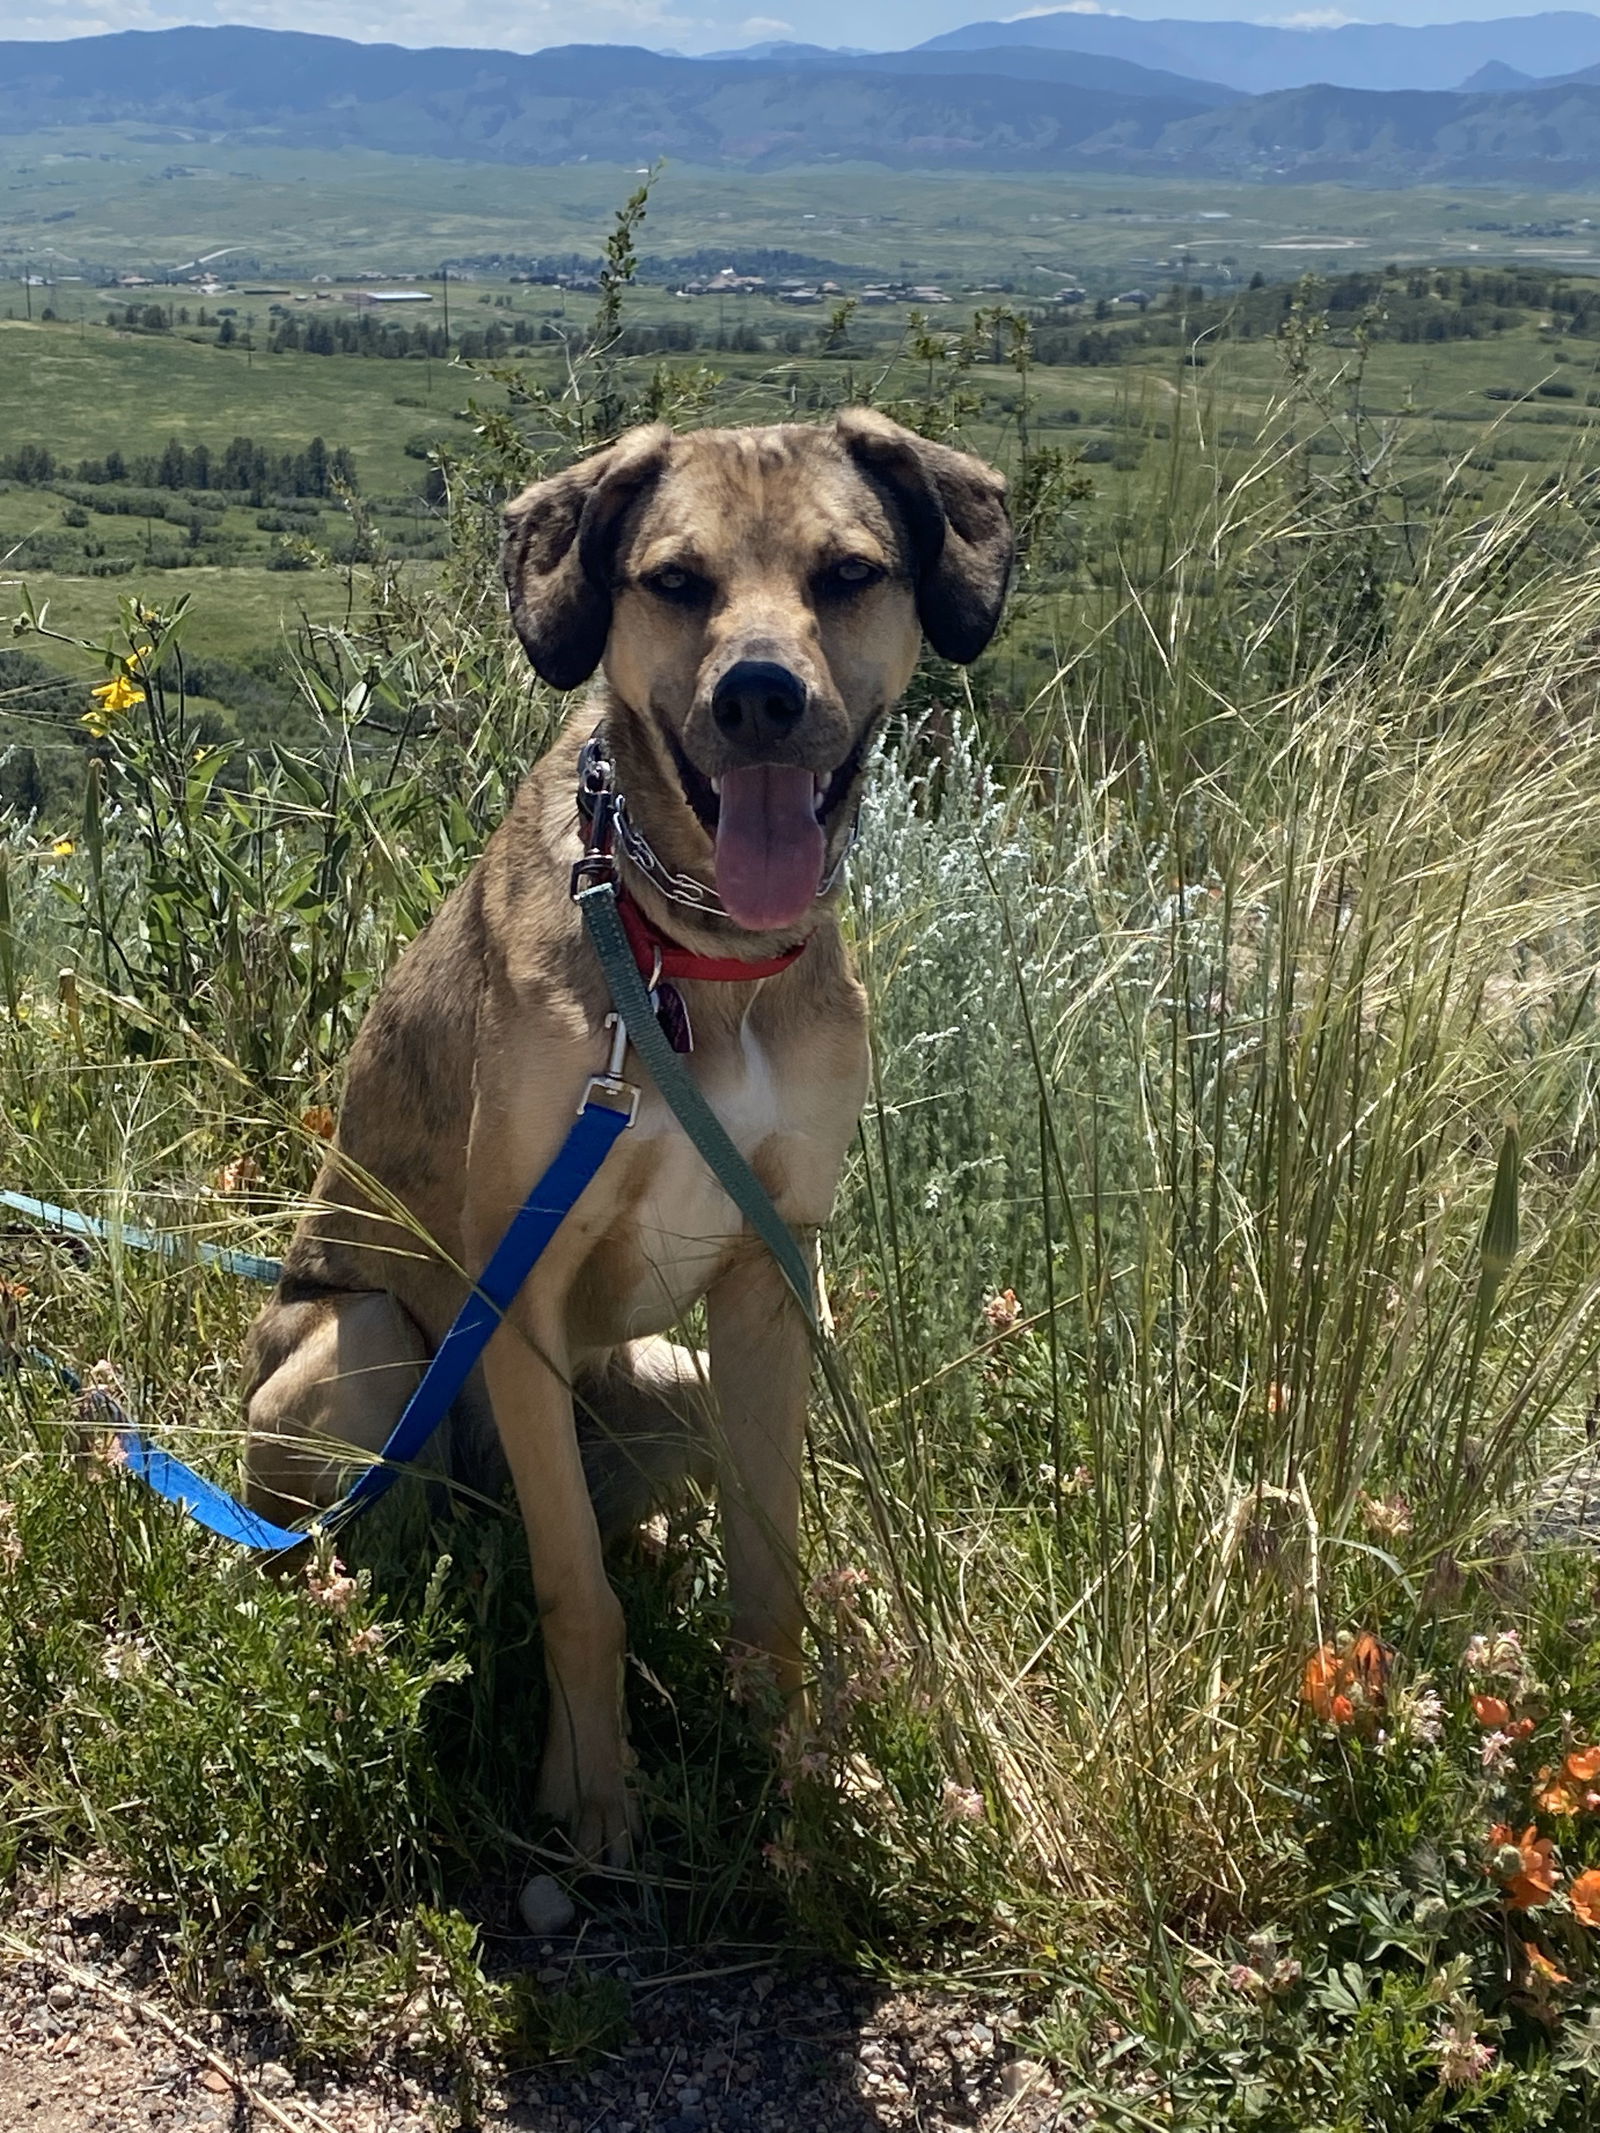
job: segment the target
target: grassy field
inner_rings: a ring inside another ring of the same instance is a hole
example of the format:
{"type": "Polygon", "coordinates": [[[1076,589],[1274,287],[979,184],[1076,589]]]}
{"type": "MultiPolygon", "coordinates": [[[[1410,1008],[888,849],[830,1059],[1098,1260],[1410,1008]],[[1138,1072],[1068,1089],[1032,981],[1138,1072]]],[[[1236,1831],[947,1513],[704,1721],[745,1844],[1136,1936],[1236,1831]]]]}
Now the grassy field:
{"type": "MultiPolygon", "coordinates": [[[[1030,287],[1081,275],[1096,294],[1156,269],[1184,250],[1242,281],[1258,269],[1278,276],[1353,253],[1353,263],[1526,258],[1571,265],[1600,264],[1592,197],[1486,187],[1385,192],[1347,186],[1272,186],[1200,181],[888,172],[870,167],[760,174],[709,171],[674,166],[653,207],[646,250],[673,256],[728,242],[810,253],[886,275],[948,275],[976,282],[1022,275],[1030,287]]],[[[219,273],[246,259],[263,272],[424,272],[444,259],[495,253],[598,252],[601,233],[633,174],[602,164],[548,168],[467,165],[354,151],[324,152],[146,138],[132,125],[80,135],[56,131],[0,141],[0,262],[33,259],[36,270],[70,272],[83,262],[146,272],[213,255],[219,273]]]]}
{"type": "MultiPolygon", "coordinates": [[[[1007,2042],[1050,2065],[1078,2122],[1203,2133],[1584,2133],[1600,2101],[1600,1588],[1582,1506],[1600,1365],[1595,980],[1600,941],[1600,579],[1587,494],[1592,343],[1538,309],[1483,339],[1391,344],[1306,305],[1271,336],[1129,345],[1098,364],[1030,365],[937,343],[804,349],[582,360],[566,400],[518,407],[540,450],[573,450],[602,420],[828,406],[873,379],[880,399],[1010,466],[1028,545],[1005,636],[970,677],[929,661],[876,774],[852,874],[852,933],[874,1013],[876,1080],[827,1250],[839,1369],[818,1396],[806,1519],[812,1729],[773,1748],[726,1688],[715,1524],[697,1505],[618,1569],[637,1661],[628,1688],[647,1830],[638,1880],[591,1900],[646,1968],[715,1943],[953,1980],[1009,2009],[1007,2042]]],[[[529,1787],[544,1717],[520,1535],[509,1509],[455,1518],[410,1486],[348,1544],[359,1589],[260,1575],[141,1497],[116,1470],[99,1390],[224,1478],[237,1471],[236,1357],[254,1293],[180,1260],[67,1251],[23,1227],[1,1238],[0,1330],[20,1361],[0,1382],[0,1866],[17,1882],[85,1857],[127,1891],[182,1997],[233,2017],[268,2013],[302,2065],[445,2068],[467,2127],[500,2065],[601,2049],[630,2014],[625,1990],[539,1983],[493,1958],[529,1857],[529,1787]]],[[[560,706],[527,678],[491,585],[495,507],[532,457],[517,423],[487,423],[452,455],[446,554],[411,571],[299,572],[26,577],[57,619],[131,663],[145,700],[99,720],[98,768],[65,812],[0,817],[0,1183],[259,1252],[279,1249],[312,1175],[317,1125],[377,977],[473,858],[560,706]],[[182,683],[188,659],[245,659],[281,588],[341,614],[273,678],[299,719],[286,750],[233,744],[182,683]]],[[[362,479],[403,364],[256,352],[251,368],[312,401],[372,378],[362,479]]],[[[115,366],[143,342],[69,324],[9,332],[26,359],[115,366]]],[[[123,393],[117,434],[80,395],[62,449],[165,437],[123,393]]],[[[76,727],[89,654],[46,642],[75,668],[59,718],[76,727]]],[[[0,511],[56,506],[18,481],[0,511]]]]}

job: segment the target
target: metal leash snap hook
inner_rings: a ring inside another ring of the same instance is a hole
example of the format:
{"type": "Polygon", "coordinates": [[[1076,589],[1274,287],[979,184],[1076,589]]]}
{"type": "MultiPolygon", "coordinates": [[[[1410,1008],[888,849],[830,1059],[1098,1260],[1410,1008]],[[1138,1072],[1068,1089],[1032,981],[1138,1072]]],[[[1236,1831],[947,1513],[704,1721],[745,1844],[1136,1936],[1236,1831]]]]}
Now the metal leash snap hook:
{"type": "Polygon", "coordinates": [[[640,1091],[636,1085],[624,1079],[622,1072],[628,1043],[628,1032],[620,1014],[614,1011],[607,1016],[603,1026],[611,1032],[611,1045],[606,1067],[601,1074],[589,1077],[576,1110],[580,1116],[591,1102],[598,1102],[609,1108],[626,1108],[630,1127],[636,1118],[640,1100],[640,1091]]]}

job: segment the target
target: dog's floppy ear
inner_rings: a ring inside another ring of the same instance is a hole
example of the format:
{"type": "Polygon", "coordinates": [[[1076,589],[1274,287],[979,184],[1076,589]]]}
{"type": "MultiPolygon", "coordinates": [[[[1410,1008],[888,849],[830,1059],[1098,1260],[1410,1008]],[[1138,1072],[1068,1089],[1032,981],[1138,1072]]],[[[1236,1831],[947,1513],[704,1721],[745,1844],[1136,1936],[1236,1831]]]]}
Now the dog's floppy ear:
{"type": "Polygon", "coordinates": [[[1004,477],[980,459],[922,438],[869,408],[843,410],[835,420],[835,433],[859,466],[887,491],[909,535],[920,625],[931,647],[942,657],[964,664],[976,659],[994,635],[1003,607],[1014,550],[1004,477]]]}
{"type": "Polygon", "coordinates": [[[664,464],[673,436],[663,423],[632,430],[607,448],[526,490],[505,509],[502,567],[513,623],[537,673],[555,688],[568,691],[586,681],[600,664],[610,627],[616,538],[625,509],[664,464]]]}

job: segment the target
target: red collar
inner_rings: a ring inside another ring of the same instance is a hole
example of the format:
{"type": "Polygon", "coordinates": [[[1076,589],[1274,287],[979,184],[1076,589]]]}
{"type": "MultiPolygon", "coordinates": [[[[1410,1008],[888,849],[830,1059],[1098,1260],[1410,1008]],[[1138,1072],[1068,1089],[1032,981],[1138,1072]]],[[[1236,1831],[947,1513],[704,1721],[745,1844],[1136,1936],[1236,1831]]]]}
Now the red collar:
{"type": "Polygon", "coordinates": [[[642,978],[650,986],[660,978],[731,982],[750,982],[778,975],[792,965],[804,952],[807,944],[804,940],[770,957],[755,960],[701,955],[687,948],[658,929],[623,885],[617,884],[617,909],[642,978]]]}

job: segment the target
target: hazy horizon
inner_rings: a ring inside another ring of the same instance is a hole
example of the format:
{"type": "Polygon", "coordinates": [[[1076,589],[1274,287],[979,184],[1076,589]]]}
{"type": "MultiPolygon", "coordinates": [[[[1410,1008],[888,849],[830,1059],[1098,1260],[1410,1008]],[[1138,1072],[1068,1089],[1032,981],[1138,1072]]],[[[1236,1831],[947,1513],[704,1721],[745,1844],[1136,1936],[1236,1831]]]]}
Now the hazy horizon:
{"type": "MultiPolygon", "coordinates": [[[[379,9],[368,0],[252,0],[245,5],[171,6],[148,0],[33,0],[19,9],[0,9],[0,39],[51,41],[125,31],[233,25],[334,35],[359,41],[418,47],[441,45],[526,52],[568,43],[625,43],[693,55],[777,39],[889,51],[906,48],[974,21],[1019,19],[1059,11],[1043,7],[993,9],[946,0],[771,0],[772,12],[753,13],[745,0],[539,0],[395,0],[379,9]]],[[[1329,28],[1352,22],[1423,26],[1557,12],[1535,0],[1397,0],[1380,8],[1286,7],[1271,1],[1227,7],[1210,0],[1132,0],[1114,7],[1078,0],[1067,12],[1190,21],[1238,21],[1302,29],[1329,28]]]]}

